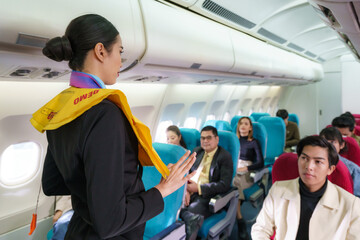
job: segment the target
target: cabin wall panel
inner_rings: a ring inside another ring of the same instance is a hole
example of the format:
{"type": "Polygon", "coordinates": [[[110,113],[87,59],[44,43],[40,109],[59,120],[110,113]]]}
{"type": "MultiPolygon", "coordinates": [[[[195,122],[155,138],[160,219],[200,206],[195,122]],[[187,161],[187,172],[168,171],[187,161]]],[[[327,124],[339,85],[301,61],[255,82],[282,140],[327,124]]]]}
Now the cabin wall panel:
{"type": "Polygon", "coordinates": [[[352,57],[344,57],[341,59],[342,63],[342,92],[341,90],[342,96],[342,112],[349,111],[355,114],[360,114],[360,107],[358,98],[360,90],[360,83],[359,79],[360,73],[360,63],[358,62],[352,57]]]}
{"type": "Polygon", "coordinates": [[[296,86],[286,87],[284,93],[279,100],[278,109],[286,109],[290,113],[295,113],[299,116],[300,124],[299,129],[301,138],[309,135],[318,134],[319,130],[318,123],[318,109],[319,111],[318,102],[318,93],[316,84],[311,84],[303,86],[296,86]]]}
{"type": "Polygon", "coordinates": [[[324,128],[331,123],[334,118],[342,113],[342,82],[341,63],[338,58],[324,64],[324,71],[325,69],[324,78],[322,81],[317,83],[318,94],[319,104],[319,129],[320,131],[324,128]]]}
{"type": "Polygon", "coordinates": [[[0,120],[7,116],[13,115],[28,114],[32,114],[51,99],[57,94],[68,87],[68,83],[58,82],[53,83],[49,82],[48,83],[40,82],[23,82],[1,81],[4,79],[0,79],[0,87],[2,93],[0,95],[0,120]]]}

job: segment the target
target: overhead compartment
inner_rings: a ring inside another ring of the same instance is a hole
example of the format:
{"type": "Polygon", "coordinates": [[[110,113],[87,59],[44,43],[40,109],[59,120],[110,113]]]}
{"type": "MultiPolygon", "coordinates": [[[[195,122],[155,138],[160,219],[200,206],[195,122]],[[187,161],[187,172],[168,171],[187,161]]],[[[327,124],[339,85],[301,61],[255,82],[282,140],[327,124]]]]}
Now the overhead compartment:
{"type": "Polygon", "coordinates": [[[360,1],[356,0],[326,0],[328,1],[320,0],[308,0],[309,2],[314,8],[324,22],[338,32],[340,37],[346,44],[358,61],[360,60],[360,1]]]}
{"type": "Polygon", "coordinates": [[[232,41],[234,52],[235,61],[234,65],[230,71],[234,73],[239,73],[251,75],[266,76],[271,75],[271,59],[273,56],[269,55],[269,46],[265,43],[241,32],[229,29],[232,41]]]}
{"type": "MultiPolygon", "coordinates": [[[[130,0],[105,0],[100,2],[95,0],[67,0],[52,2],[45,0],[30,1],[26,0],[13,0],[5,2],[0,9],[0,76],[6,77],[10,74],[20,69],[25,68],[36,70],[31,74],[27,75],[28,78],[41,78],[46,72],[38,70],[40,66],[44,68],[57,68],[63,71],[67,68],[65,63],[57,63],[42,56],[41,49],[49,39],[58,36],[63,36],[67,26],[72,19],[81,15],[89,13],[95,13],[103,16],[113,23],[120,33],[123,42],[125,53],[123,54],[124,62],[124,69],[135,62],[144,54],[145,48],[145,39],[142,20],[141,13],[138,1],[130,0]]],[[[22,78],[25,76],[18,76],[22,78]]]]}
{"type": "Polygon", "coordinates": [[[295,80],[293,79],[304,80],[317,81],[322,79],[323,73],[321,64],[317,63],[295,54],[271,45],[235,30],[230,30],[234,50],[235,62],[233,67],[229,72],[245,74],[261,77],[265,79],[283,79],[295,80]]]}
{"type": "Polygon", "coordinates": [[[233,51],[228,29],[222,25],[174,5],[162,2],[151,0],[141,0],[147,43],[147,49],[145,54],[141,61],[144,66],[156,67],[160,68],[165,67],[171,67],[176,71],[176,67],[178,71],[193,69],[223,72],[228,72],[233,65],[234,61],[233,51]]]}

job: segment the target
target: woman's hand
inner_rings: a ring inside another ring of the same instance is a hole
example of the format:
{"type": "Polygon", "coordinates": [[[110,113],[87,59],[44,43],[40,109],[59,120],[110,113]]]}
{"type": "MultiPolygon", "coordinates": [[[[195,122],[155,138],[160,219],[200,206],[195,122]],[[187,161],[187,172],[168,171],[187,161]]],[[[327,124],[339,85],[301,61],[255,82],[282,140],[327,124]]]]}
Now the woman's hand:
{"type": "Polygon", "coordinates": [[[190,157],[190,151],[187,151],[180,159],[176,164],[169,164],[168,169],[169,167],[170,173],[169,175],[166,179],[162,178],[159,184],[155,186],[160,192],[163,198],[167,196],[175,191],[186,183],[196,172],[196,171],[192,172],[192,173],[185,176],[185,175],[190,169],[194,163],[196,159],[196,153],[193,153],[190,157]]]}
{"type": "Polygon", "coordinates": [[[237,172],[247,172],[248,170],[248,168],[246,167],[240,167],[242,168],[237,168],[237,172]]]}

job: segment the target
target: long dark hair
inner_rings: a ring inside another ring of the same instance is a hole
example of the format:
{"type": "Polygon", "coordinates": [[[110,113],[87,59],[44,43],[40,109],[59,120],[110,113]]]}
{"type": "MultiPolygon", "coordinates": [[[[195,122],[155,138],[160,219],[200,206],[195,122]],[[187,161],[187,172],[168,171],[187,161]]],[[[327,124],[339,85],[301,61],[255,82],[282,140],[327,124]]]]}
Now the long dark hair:
{"type": "Polygon", "coordinates": [[[92,14],[86,14],[74,19],[69,23],[64,36],[50,39],[42,51],[44,55],[51,59],[59,62],[64,60],[69,62],[69,67],[73,70],[77,70],[81,71],[83,68],[85,58],[90,50],[94,48],[97,43],[102,43],[107,51],[111,51],[114,43],[116,42],[119,33],[112,23],[100,15],[92,14]]]}
{"type": "Polygon", "coordinates": [[[179,141],[180,145],[184,148],[187,149],[187,147],[185,141],[184,141],[179,128],[175,125],[173,125],[169,126],[166,130],[167,131],[171,131],[175,133],[179,138],[180,136],[180,143],[179,141]]]}

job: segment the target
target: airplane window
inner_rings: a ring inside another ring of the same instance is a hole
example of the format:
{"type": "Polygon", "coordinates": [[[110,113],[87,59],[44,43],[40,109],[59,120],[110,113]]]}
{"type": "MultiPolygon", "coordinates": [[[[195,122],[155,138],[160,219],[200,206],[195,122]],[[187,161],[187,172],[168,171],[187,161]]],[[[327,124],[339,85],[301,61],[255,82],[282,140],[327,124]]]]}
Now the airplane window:
{"type": "Polygon", "coordinates": [[[5,149],[0,159],[0,182],[8,186],[13,186],[25,183],[27,181],[33,177],[39,169],[41,148],[39,144],[32,142],[24,142],[22,143],[14,144],[5,149]]]}
{"type": "Polygon", "coordinates": [[[215,115],[214,114],[211,114],[207,115],[207,116],[205,121],[212,120],[216,120],[215,115]]]}
{"type": "Polygon", "coordinates": [[[190,117],[186,118],[186,119],[184,123],[184,127],[187,128],[196,128],[197,119],[194,117],[190,117]]]}
{"type": "Polygon", "coordinates": [[[192,128],[199,129],[202,120],[200,117],[206,105],[206,102],[196,102],[192,104],[189,111],[184,123],[184,127],[187,128],[192,128]]]}
{"type": "Polygon", "coordinates": [[[196,125],[195,129],[196,129],[200,130],[201,126],[202,120],[203,119],[199,118],[196,125]]]}
{"type": "Polygon", "coordinates": [[[223,121],[224,120],[225,121],[229,121],[230,123],[230,113],[228,112],[227,111],[224,115],[223,121]]]}
{"type": "Polygon", "coordinates": [[[158,126],[156,135],[155,142],[167,143],[166,134],[166,129],[171,125],[173,125],[173,121],[169,120],[165,120],[167,121],[161,121],[158,126]]]}

